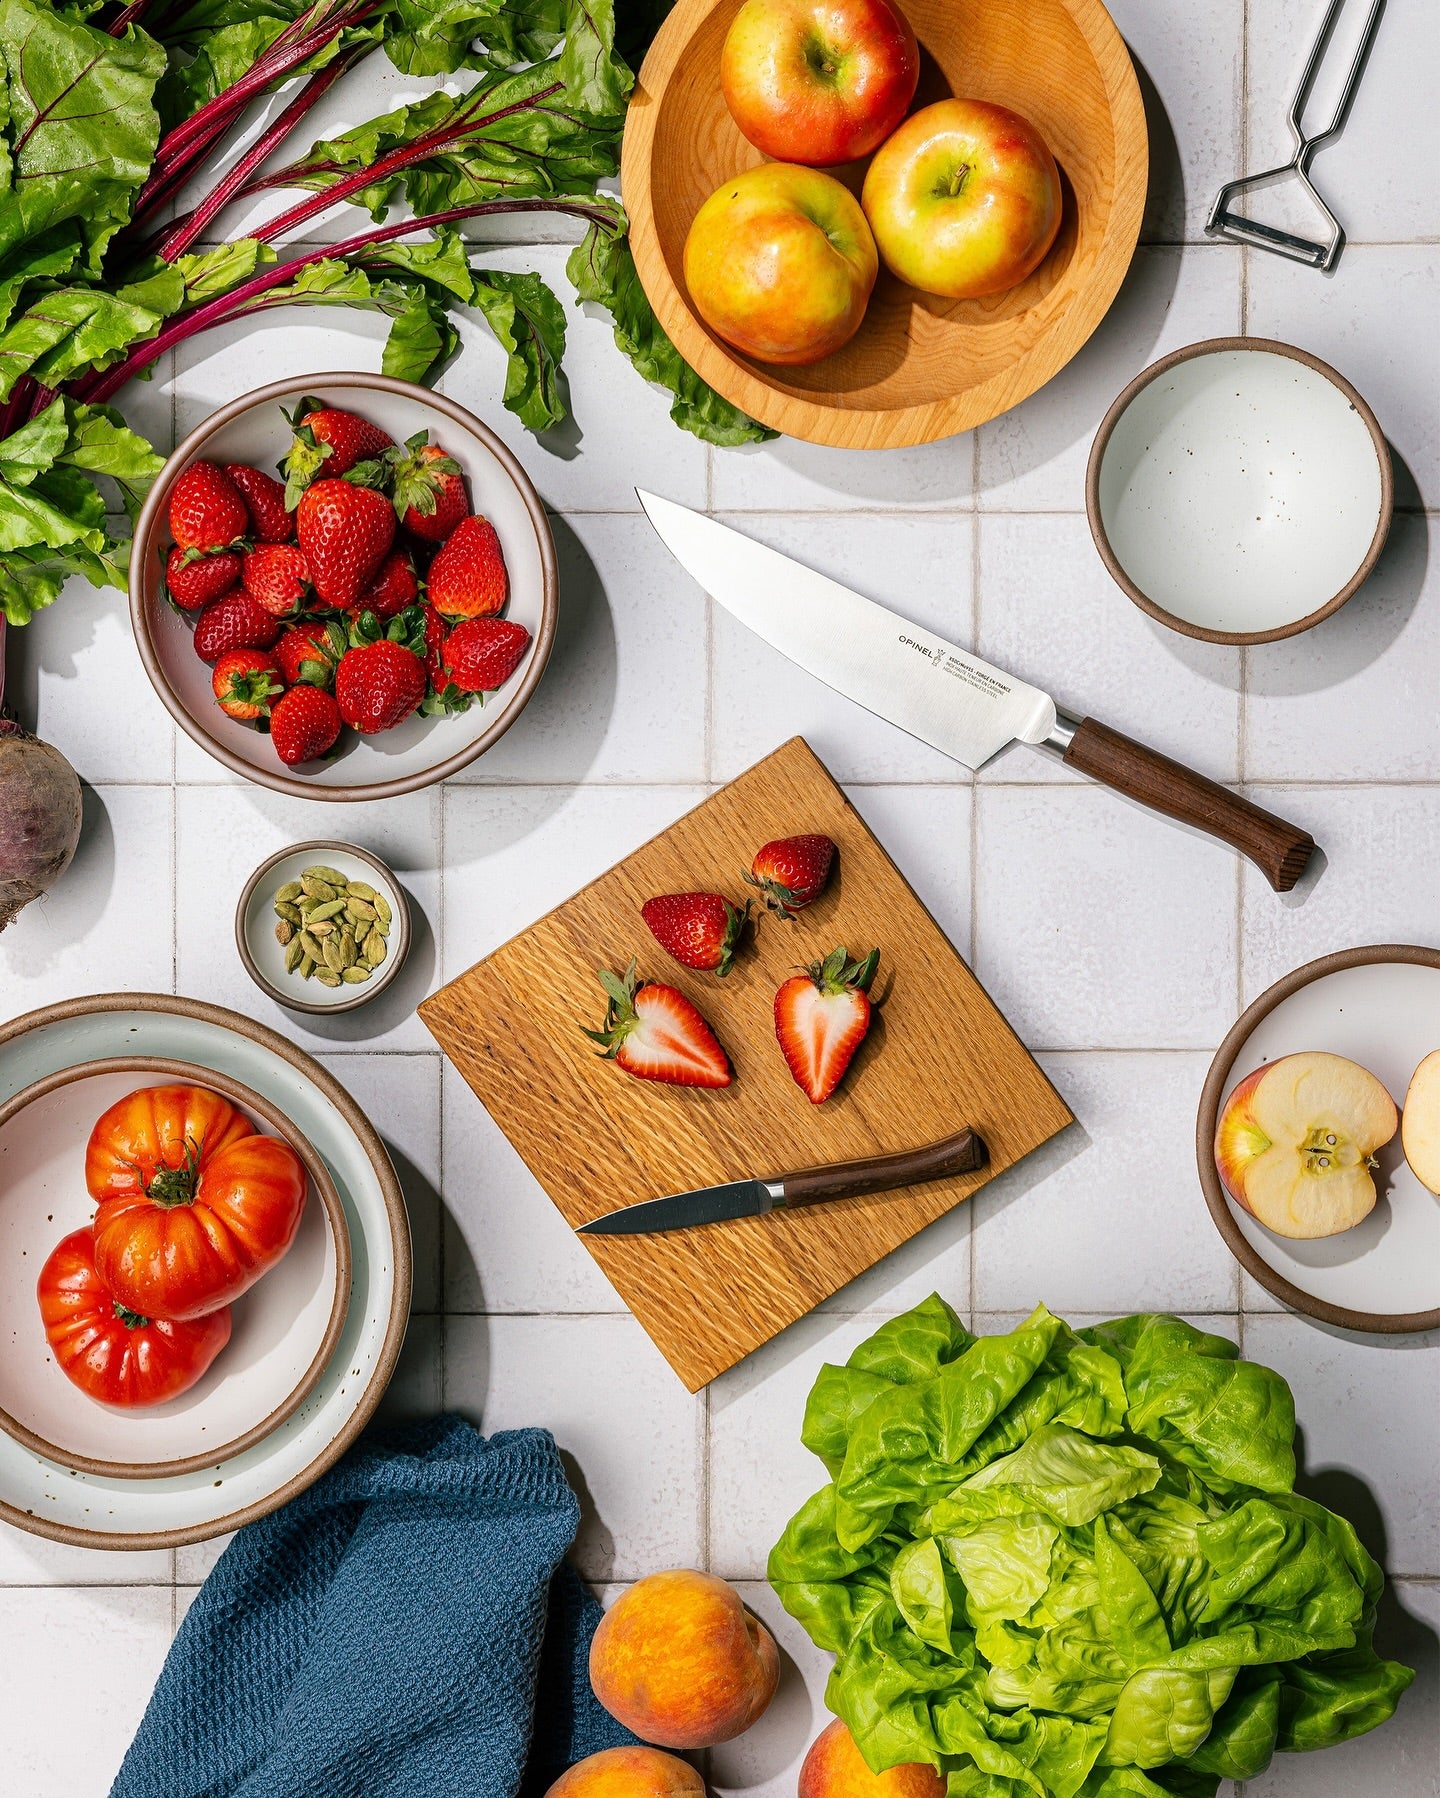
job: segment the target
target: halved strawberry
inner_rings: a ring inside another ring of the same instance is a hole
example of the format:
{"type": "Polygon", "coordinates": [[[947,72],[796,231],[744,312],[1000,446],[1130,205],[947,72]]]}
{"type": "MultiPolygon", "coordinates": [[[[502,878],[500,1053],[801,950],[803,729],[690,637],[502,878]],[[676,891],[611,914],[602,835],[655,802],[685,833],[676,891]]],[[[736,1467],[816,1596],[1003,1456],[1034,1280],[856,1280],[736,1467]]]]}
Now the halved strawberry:
{"type": "Polygon", "coordinates": [[[713,971],[722,977],[728,973],[750,911],[750,900],[739,909],[722,896],[712,892],[696,891],[653,896],[641,906],[641,917],[662,947],[682,965],[704,971],[713,971]]]}
{"type": "Polygon", "coordinates": [[[873,1008],[867,992],[878,965],[879,949],[872,950],[862,961],[850,962],[846,948],[838,947],[823,960],[785,981],[774,996],[774,1017],[777,1038],[793,1078],[813,1104],[822,1103],[834,1092],[868,1030],[873,1008]]]}
{"type": "Polygon", "coordinates": [[[814,901],[826,884],[836,851],[834,841],[823,834],[805,834],[768,842],[757,851],[745,880],[760,889],[767,907],[788,918],[814,901]]]}
{"type": "Polygon", "coordinates": [[[681,992],[665,984],[638,982],[633,958],[622,977],[607,969],[597,973],[609,1001],[601,1030],[583,1030],[585,1035],[602,1046],[603,1055],[637,1078],[684,1086],[720,1088],[730,1085],[732,1077],[727,1057],[703,1016],[681,992]]]}

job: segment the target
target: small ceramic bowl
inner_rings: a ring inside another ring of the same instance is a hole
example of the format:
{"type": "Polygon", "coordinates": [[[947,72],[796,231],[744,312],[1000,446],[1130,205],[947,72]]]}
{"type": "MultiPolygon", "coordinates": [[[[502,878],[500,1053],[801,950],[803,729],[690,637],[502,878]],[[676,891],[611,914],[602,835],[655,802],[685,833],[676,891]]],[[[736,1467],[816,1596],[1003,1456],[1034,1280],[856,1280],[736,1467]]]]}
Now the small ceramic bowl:
{"type": "Polygon", "coordinates": [[[1388,1334],[1440,1328],[1440,1199],[1426,1189],[1404,1160],[1399,1133],[1378,1153],[1377,1202],[1370,1214],[1351,1230],[1324,1239],[1298,1240],[1276,1235],[1228,1197],[1215,1167],[1213,1145],[1222,1105],[1235,1086],[1265,1063],[1292,1053],[1321,1050],[1349,1057],[1374,1074],[1401,1106],[1413,1071],[1426,1054],[1440,1046],[1440,950],[1408,945],[1377,945],[1336,952],[1297,968],[1263,993],[1237,1020],[1215,1056],[1201,1094],[1195,1146],[1200,1180],[1213,1221],[1243,1268],[1281,1302],[1337,1327],[1388,1334]]]}
{"type": "Polygon", "coordinates": [[[78,1064],[40,1078],[0,1108],[0,1428],[33,1451],[73,1470],[125,1479],[166,1479],[216,1465],[267,1437],[298,1410],[315,1387],[339,1340],[347,1312],[351,1283],[351,1244],[343,1207],[325,1163],[279,1108],[233,1078],[186,1061],[121,1055],[78,1064]],[[109,1106],[139,1086],[173,1083],[202,1085],[231,1099],[265,1132],[285,1139],[304,1161],[311,1189],[294,1243],[281,1261],[234,1304],[230,1341],[196,1386],[164,1405],[123,1411],[93,1402],[61,1373],[48,1347],[36,1305],[35,1284],[44,1260],[63,1237],[90,1222],[95,1211],[84,1182],[84,1150],[95,1121],[109,1106]]]}
{"type": "Polygon", "coordinates": [[[1089,458],[1086,498],[1092,536],[1110,574],[1135,604],[1158,621],[1193,638],[1229,645],[1253,645],[1295,635],[1339,610],[1373,570],[1389,530],[1394,482],[1388,445],[1372,411],[1354,388],[1328,364],[1290,345],[1263,339],[1227,338],[1198,343],[1172,353],[1145,370],[1118,396],[1099,428],[1089,458]]]}
{"type": "Polygon", "coordinates": [[[276,1002],[290,1010],[312,1014],[349,1012],[369,1002],[390,984],[405,961],[411,941],[411,922],[406,895],[392,871],[375,854],[347,842],[315,840],[293,845],[269,857],[253,872],[241,893],[235,915],[235,939],[242,963],[258,987],[276,1002]],[[275,936],[274,896],[280,887],[299,878],[305,869],[314,864],[330,865],[349,879],[370,883],[388,900],[392,914],[386,957],[366,983],[328,987],[285,970],[283,949],[275,936]]]}
{"type": "Polygon", "coordinates": [[[399,795],[443,779],[475,760],[515,722],[540,681],[553,644],[558,612],[555,548],[544,506],[519,461],[478,417],[446,397],[394,378],[352,372],[315,375],[262,387],[224,406],[183,440],[157,477],[137,522],[129,566],[130,612],[137,646],[151,682],[176,723],[218,762],[254,782],[301,798],[349,802],[399,795]],[[191,620],[178,616],[163,592],[170,492],[181,473],[197,459],[272,468],[289,440],[281,408],[292,409],[306,396],[358,411],[402,442],[424,430],[462,465],[472,508],[490,519],[500,539],[511,586],[506,616],[528,628],[532,641],[518,669],[501,690],[463,713],[432,719],[415,714],[390,731],[367,737],[345,730],[336,756],[298,773],[280,762],[267,735],[230,718],[214,703],[210,666],[194,653],[191,620]]]}

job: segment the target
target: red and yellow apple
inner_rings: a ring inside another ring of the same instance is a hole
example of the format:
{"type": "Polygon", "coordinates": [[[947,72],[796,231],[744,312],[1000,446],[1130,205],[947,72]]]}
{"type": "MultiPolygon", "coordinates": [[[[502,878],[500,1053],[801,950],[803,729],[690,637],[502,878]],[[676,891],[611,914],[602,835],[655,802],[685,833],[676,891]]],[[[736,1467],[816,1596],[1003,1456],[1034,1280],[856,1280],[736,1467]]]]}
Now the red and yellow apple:
{"type": "Polygon", "coordinates": [[[1440,1195],[1440,1049],[1422,1059],[1409,1084],[1402,1115],[1402,1146],[1409,1166],[1421,1183],[1433,1193],[1440,1195]]]}
{"type": "Polygon", "coordinates": [[[730,26],[721,54],[721,83],[725,101],[742,135],[775,160],[818,166],[839,164],[868,155],[896,128],[914,97],[920,71],[916,37],[905,15],[888,0],[746,0],[730,26]]]}
{"type": "Polygon", "coordinates": [[[545,1798],[705,1798],[705,1783],[691,1765],[659,1750],[641,1745],[602,1750],[579,1761],[548,1788],[545,1798]]]}
{"type": "Polygon", "coordinates": [[[667,1748],[694,1749],[729,1741],[750,1727],[768,1707],[778,1683],[779,1663],[775,1640],[745,1608],[736,1590],[718,1577],[700,1571],[674,1570],[649,1575],[625,1591],[607,1611],[592,1640],[589,1665],[592,1688],[602,1706],[639,1737],[667,1748]]]}
{"type": "Polygon", "coordinates": [[[808,1751],[799,1774],[798,1798],[944,1798],[947,1783],[932,1767],[923,1763],[906,1763],[877,1775],[870,1771],[845,1723],[836,1719],[819,1735],[808,1751]]]}
{"type": "Polygon", "coordinates": [[[728,343],[760,362],[789,365],[814,363],[847,343],[861,322],[878,270],[876,246],[854,195],[831,176],[795,164],[769,163],[741,173],[717,189],[702,205],[690,227],[684,251],[684,277],[692,299],[708,326],[728,343]]]}
{"type": "Polygon", "coordinates": [[[1338,1234],[1361,1222],[1375,1206],[1374,1153],[1394,1136],[1398,1119],[1395,1105],[1380,1080],[1354,1061],[1325,1051],[1292,1054],[1262,1066],[1237,1085],[1226,1102],[1217,1127],[1214,1152],[1220,1178],[1235,1201],[1273,1232],[1289,1238],[1310,1239],[1338,1234]]]}
{"type": "Polygon", "coordinates": [[[1040,265],[1053,243],[1061,221],[1062,199],[1058,172],[1052,154],[1034,125],[1004,107],[977,100],[954,98],[932,104],[911,116],[882,145],[866,172],[861,201],[885,264],[898,278],[926,292],[953,298],[975,298],[999,293],[1021,282],[1040,265]]]}

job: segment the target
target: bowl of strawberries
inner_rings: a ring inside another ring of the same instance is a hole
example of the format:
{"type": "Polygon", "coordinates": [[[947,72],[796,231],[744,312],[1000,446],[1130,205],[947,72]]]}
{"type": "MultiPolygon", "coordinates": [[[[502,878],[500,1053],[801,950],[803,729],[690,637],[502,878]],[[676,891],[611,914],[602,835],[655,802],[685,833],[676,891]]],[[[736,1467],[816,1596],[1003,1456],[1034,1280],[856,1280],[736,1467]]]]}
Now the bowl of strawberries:
{"type": "Polygon", "coordinates": [[[138,520],[129,568],[134,633],[149,677],[174,719],[201,747],[234,772],[279,791],[327,801],[354,801],[406,793],[455,773],[485,751],[517,718],[541,678],[553,642],[557,613],[556,551],[542,502],[518,461],[482,421],[452,401],[406,381],[342,372],[271,384],[230,403],[184,439],[161,472],[138,520]]]}

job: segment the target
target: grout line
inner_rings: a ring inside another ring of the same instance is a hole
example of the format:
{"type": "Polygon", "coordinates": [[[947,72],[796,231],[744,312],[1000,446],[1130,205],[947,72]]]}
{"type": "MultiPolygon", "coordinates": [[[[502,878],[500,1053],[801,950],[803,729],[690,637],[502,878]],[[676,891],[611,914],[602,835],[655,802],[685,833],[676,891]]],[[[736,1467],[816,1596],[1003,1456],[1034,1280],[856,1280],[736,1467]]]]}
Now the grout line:
{"type": "MultiPolygon", "coordinates": [[[[446,793],[515,795],[528,792],[623,791],[680,792],[708,784],[723,784],[726,776],[712,772],[701,777],[681,776],[660,780],[617,779],[468,781],[455,778],[445,784],[446,793]]],[[[1076,793],[1099,790],[1097,783],[1081,778],[968,778],[962,770],[952,778],[920,777],[898,773],[886,776],[855,776],[831,770],[842,786],[867,789],[910,788],[988,791],[1020,790],[1076,793]]],[[[1279,791],[1363,791],[1371,788],[1428,791],[1440,788],[1440,773],[1419,776],[1386,776],[1348,779],[1253,775],[1244,780],[1223,780],[1218,783],[1230,790],[1261,788],[1279,791]]],[[[152,789],[220,793],[244,793],[248,786],[230,782],[93,779],[84,784],[97,790],[122,789],[152,789]]]]}

